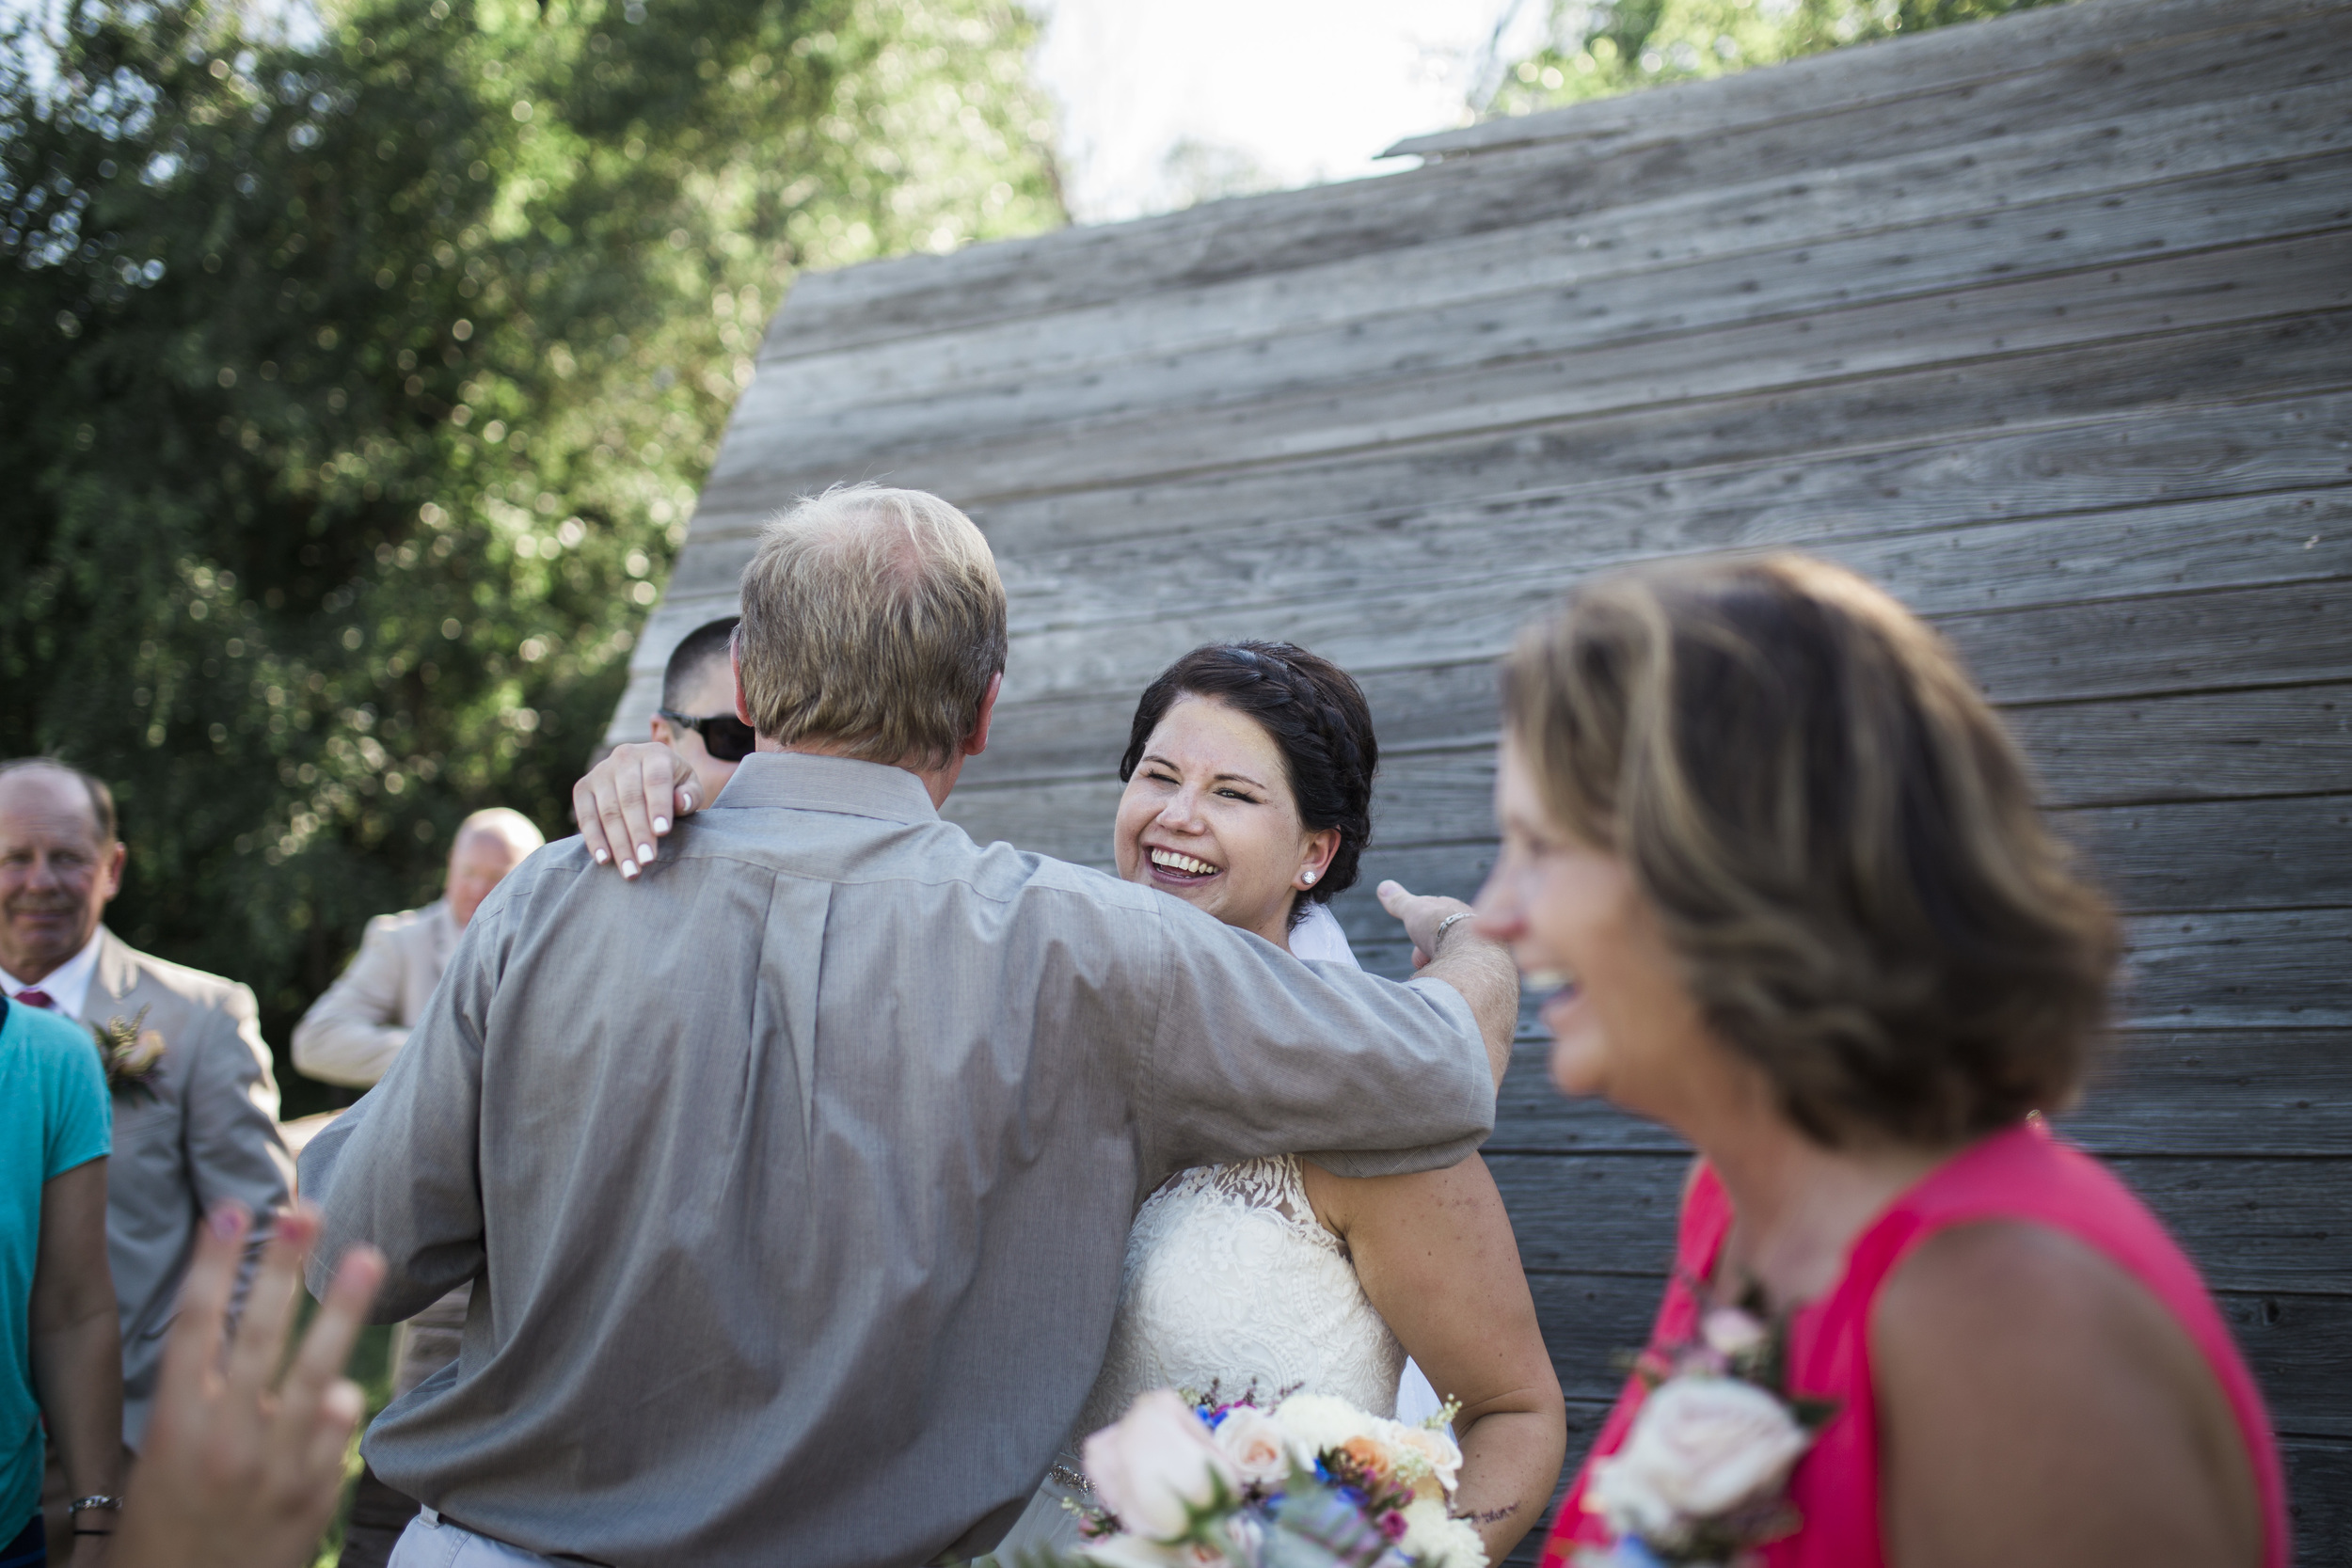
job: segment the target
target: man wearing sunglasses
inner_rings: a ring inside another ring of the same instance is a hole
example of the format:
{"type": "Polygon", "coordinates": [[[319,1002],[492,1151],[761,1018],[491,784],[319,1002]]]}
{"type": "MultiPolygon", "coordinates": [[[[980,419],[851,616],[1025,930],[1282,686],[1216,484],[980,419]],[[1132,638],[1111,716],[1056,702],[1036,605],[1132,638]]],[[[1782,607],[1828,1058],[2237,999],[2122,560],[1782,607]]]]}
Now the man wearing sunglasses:
{"type": "Polygon", "coordinates": [[[739,763],[755,750],[755,732],[735,714],[735,687],[728,648],[739,618],[730,616],[698,626],[675,646],[665,668],[660,708],[651,721],[651,739],[675,749],[690,760],[697,779],[701,805],[712,802],[733,775],[739,763]]]}

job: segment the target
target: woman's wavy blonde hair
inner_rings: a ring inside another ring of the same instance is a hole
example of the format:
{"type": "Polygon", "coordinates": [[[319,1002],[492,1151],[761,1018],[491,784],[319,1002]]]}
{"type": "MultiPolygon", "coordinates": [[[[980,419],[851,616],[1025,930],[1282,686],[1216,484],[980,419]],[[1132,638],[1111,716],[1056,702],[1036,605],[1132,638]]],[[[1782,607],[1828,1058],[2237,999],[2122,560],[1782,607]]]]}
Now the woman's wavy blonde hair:
{"type": "Polygon", "coordinates": [[[1622,857],[1657,915],[1711,1028],[1766,1072],[1792,1123],[1824,1145],[1884,1141],[1941,1147],[2073,1102],[2103,1017],[2118,945],[2115,918],[2042,821],[2024,759],[1948,645],[1890,596],[1850,571],[1798,554],[1684,562],[1610,574],[1579,588],[1559,611],[1530,626],[1503,665],[1504,719],[1560,828],[1622,857]]]}

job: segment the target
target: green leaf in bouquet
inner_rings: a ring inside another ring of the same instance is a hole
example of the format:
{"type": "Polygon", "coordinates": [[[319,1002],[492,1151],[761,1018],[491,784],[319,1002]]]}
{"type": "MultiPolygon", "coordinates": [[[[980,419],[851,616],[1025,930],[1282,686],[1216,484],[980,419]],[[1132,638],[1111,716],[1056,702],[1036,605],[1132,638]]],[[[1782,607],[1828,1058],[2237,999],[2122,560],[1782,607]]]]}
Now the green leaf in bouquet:
{"type": "Polygon", "coordinates": [[[1391,1544],[1354,1503],[1304,1472],[1295,1471],[1284,1496],[1275,1505],[1263,1543],[1260,1568],[1369,1568],[1387,1552],[1391,1544]]]}

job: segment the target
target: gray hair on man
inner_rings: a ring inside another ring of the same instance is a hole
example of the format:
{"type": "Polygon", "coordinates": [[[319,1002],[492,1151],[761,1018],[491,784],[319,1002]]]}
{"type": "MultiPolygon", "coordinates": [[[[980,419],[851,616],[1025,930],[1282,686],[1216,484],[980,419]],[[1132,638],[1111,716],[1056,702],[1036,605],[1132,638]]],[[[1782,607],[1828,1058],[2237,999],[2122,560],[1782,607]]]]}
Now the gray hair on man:
{"type": "Polygon", "coordinates": [[[742,695],[755,730],[787,747],[820,742],[849,757],[889,765],[935,768],[958,755],[976,727],[992,681],[1006,667],[1007,598],[987,541],[967,516],[947,502],[924,492],[860,484],[837,486],[802,500],[769,523],[740,581],[741,623],[737,635],[742,695]]]}

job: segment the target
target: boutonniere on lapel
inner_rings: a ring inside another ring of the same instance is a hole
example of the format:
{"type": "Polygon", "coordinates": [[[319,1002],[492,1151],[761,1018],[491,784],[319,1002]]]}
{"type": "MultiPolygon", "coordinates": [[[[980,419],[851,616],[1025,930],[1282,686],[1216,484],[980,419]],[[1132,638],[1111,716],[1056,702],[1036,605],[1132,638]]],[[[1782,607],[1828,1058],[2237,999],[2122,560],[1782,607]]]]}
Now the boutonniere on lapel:
{"type": "Polygon", "coordinates": [[[90,1025],[98,1048],[110,1093],[151,1098],[156,1093],[151,1080],[166,1054],[167,1045],[161,1032],[141,1027],[150,1009],[144,1006],[128,1022],[117,1016],[101,1024],[90,1025]]]}

